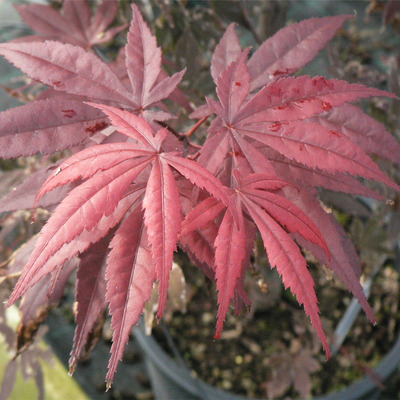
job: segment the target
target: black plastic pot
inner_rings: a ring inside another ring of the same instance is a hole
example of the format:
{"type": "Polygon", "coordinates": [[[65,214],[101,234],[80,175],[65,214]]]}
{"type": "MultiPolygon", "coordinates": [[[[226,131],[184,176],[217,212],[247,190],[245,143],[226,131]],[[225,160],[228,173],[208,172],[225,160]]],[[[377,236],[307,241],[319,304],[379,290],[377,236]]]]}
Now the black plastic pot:
{"type": "MultiPolygon", "coordinates": [[[[134,328],[134,334],[137,341],[142,350],[156,400],[250,400],[250,398],[233,394],[219,390],[192,376],[188,368],[176,362],[163,350],[152,336],[148,336],[139,328],[134,328]]],[[[366,377],[348,386],[346,389],[331,394],[314,398],[314,400],[374,400],[378,399],[380,392],[380,388],[370,378],[366,377]]],[[[374,370],[384,383],[393,374],[399,365],[400,361],[400,335],[391,350],[374,370]]]]}

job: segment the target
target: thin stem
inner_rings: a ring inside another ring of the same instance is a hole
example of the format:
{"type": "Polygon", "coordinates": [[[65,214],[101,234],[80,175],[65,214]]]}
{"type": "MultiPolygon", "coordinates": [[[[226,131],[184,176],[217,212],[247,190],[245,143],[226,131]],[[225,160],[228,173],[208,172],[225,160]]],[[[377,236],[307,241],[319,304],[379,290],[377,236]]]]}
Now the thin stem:
{"type": "Polygon", "coordinates": [[[196,123],[185,135],[186,137],[190,137],[208,118],[208,116],[205,116],[196,123]]]}

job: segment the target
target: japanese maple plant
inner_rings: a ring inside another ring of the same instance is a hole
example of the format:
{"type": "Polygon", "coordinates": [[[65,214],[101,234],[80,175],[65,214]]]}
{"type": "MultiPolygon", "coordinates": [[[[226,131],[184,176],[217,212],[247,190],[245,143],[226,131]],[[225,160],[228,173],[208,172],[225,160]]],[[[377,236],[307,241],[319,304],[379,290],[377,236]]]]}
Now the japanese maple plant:
{"type": "MultiPolygon", "coordinates": [[[[48,86],[33,102],[0,113],[0,156],[6,159],[42,154],[47,155],[68,149],[70,155],[33,174],[2,201],[0,211],[11,211],[16,208],[56,208],[38,236],[33,238],[34,246],[8,302],[9,306],[21,298],[44,298],[48,302],[63,291],[69,275],[77,264],[76,297],[76,331],[69,367],[74,370],[90,333],[102,313],[108,308],[113,332],[111,354],[106,381],[111,385],[133,325],[137,324],[156,281],[159,289],[158,317],[162,317],[166,305],[169,277],[178,245],[215,284],[219,296],[215,337],[219,338],[230,304],[238,312],[250,303],[244,285],[257,235],[261,235],[271,267],[277,269],[286,288],[290,289],[308,315],[329,359],[331,351],[321,323],[314,283],[301,249],[307,249],[338,276],[357,299],[373,324],[375,320],[360,283],[361,267],[355,250],[344,230],[318,199],[317,187],[385,200],[383,196],[365,185],[361,178],[380,182],[395,190],[400,189],[378,166],[370,155],[400,163],[400,146],[384,127],[350,102],[372,96],[396,97],[388,92],[335,79],[293,75],[314,58],[351,16],[345,15],[311,19],[283,28],[254,51],[242,48],[234,24],[229,26],[216,48],[211,61],[211,75],[216,87],[216,96],[207,97],[200,107],[190,104],[178,86],[184,78],[184,70],[169,76],[163,68],[162,52],[137,6],[132,4],[132,18],[125,47],[115,62],[106,64],[92,49],[114,17],[117,5],[113,1],[101,3],[93,20],[87,3],[65,0],[61,12],[51,9],[52,27],[36,18],[44,10],[42,5],[19,6],[20,15],[42,35],[0,44],[0,54],[31,78],[48,86]],[[171,128],[177,104],[191,111],[192,127],[171,128]],[[195,136],[207,125],[208,129],[202,146],[195,136]],[[27,194],[27,187],[37,193],[36,202],[27,194]]],[[[107,31],[104,39],[111,39],[123,26],[107,31]]]]}

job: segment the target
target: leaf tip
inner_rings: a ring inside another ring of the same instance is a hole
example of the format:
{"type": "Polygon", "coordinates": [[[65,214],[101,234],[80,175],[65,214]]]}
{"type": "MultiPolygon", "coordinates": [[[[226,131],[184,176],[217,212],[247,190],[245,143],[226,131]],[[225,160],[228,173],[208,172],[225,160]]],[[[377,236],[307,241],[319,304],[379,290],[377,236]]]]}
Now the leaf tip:
{"type": "Polygon", "coordinates": [[[6,308],[9,308],[10,307],[16,302],[17,298],[14,294],[12,294],[9,299],[10,300],[3,302],[6,303],[6,308]]]}
{"type": "Polygon", "coordinates": [[[69,367],[68,376],[72,377],[75,372],[76,368],[76,363],[77,361],[75,356],[71,356],[69,362],[69,367]]]}
{"type": "Polygon", "coordinates": [[[325,348],[326,355],[326,359],[327,361],[330,360],[332,355],[330,350],[329,347],[327,348],[325,348]]]}
{"type": "Polygon", "coordinates": [[[106,382],[106,392],[108,392],[112,385],[113,381],[111,379],[107,379],[106,382]]]}

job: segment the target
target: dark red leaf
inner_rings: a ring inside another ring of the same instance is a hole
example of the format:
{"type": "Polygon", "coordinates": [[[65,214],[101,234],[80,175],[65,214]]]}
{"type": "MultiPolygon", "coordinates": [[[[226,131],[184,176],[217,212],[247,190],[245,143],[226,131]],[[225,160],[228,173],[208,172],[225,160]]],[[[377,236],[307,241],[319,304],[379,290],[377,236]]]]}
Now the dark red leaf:
{"type": "Polygon", "coordinates": [[[138,206],[129,216],[117,231],[110,245],[111,249],[106,275],[107,283],[107,300],[110,305],[110,312],[112,317],[113,339],[111,350],[111,356],[108,366],[108,371],[106,379],[109,388],[114,378],[118,363],[122,358],[123,351],[133,325],[137,323],[146,302],[150,299],[153,286],[156,276],[156,267],[152,259],[152,254],[147,241],[147,237],[142,208],[138,206]]]}
{"type": "Polygon", "coordinates": [[[107,305],[105,298],[106,287],[105,272],[105,260],[110,237],[106,237],[94,244],[90,248],[80,255],[80,260],[77,274],[76,295],[77,308],[76,317],[76,327],[74,339],[74,344],[70,354],[69,365],[70,373],[73,373],[87,341],[88,337],[100,315],[107,305]]]}

